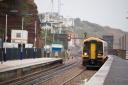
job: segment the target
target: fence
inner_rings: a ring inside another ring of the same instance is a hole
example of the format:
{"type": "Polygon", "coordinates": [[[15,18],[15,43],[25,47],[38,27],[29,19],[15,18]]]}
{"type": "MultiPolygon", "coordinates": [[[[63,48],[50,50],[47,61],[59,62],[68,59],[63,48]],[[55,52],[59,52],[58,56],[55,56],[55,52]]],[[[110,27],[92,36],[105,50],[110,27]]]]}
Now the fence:
{"type": "Polygon", "coordinates": [[[113,55],[115,55],[124,59],[126,59],[126,50],[118,49],[109,49],[108,52],[108,54],[113,55]]]}
{"type": "Polygon", "coordinates": [[[6,48],[6,52],[5,54],[5,49],[4,48],[0,48],[0,61],[4,61],[11,60],[21,59],[34,58],[38,58],[42,57],[42,49],[40,48],[36,48],[35,50],[32,48],[23,48],[22,52],[20,48],[6,48]]]}

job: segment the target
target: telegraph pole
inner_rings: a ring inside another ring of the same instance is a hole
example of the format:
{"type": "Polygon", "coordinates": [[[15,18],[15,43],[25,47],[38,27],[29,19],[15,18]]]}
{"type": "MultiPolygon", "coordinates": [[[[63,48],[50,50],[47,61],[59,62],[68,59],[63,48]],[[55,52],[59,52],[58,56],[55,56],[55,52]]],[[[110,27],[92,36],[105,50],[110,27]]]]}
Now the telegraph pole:
{"type": "Polygon", "coordinates": [[[58,16],[60,14],[61,8],[61,0],[58,0],[58,16]]]}
{"type": "MultiPolygon", "coordinates": [[[[51,0],[51,19],[53,16],[54,4],[54,0],[51,0]]],[[[53,43],[54,41],[54,37],[55,31],[53,27],[53,23],[51,21],[51,26],[53,30],[53,43]]],[[[52,19],[49,20],[52,21],[52,19]]]]}
{"type": "Polygon", "coordinates": [[[51,4],[52,9],[51,7],[51,12],[53,12],[53,8],[54,4],[53,3],[55,1],[51,0],[51,2],[52,6],[51,4]]]}

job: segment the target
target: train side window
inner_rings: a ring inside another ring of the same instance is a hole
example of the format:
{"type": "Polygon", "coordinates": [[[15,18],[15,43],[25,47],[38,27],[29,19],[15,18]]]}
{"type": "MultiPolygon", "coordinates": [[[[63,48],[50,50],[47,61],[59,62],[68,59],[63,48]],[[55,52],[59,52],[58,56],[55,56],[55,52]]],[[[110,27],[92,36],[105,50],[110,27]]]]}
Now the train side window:
{"type": "Polygon", "coordinates": [[[103,51],[103,47],[102,42],[98,42],[97,47],[98,53],[101,53],[102,55],[103,51]]]}

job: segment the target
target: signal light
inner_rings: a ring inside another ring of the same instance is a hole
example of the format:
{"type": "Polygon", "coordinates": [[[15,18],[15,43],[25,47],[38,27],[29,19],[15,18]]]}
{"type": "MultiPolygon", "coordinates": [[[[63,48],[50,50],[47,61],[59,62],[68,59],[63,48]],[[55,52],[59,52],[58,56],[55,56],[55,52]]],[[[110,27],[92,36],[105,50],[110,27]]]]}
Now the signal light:
{"type": "Polygon", "coordinates": [[[69,34],[67,39],[68,39],[69,42],[71,39],[71,34],[69,34]]]}

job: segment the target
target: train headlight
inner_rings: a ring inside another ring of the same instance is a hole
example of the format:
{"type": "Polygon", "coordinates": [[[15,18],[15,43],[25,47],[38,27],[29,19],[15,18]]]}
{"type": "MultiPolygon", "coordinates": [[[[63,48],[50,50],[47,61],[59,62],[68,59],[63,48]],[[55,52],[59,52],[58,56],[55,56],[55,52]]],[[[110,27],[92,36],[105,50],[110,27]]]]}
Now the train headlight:
{"type": "Polygon", "coordinates": [[[100,54],[99,53],[97,57],[100,58],[104,57],[100,54]]]}
{"type": "Polygon", "coordinates": [[[98,56],[101,56],[101,54],[98,54],[98,56]]]}
{"type": "Polygon", "coordinates": [[[87,54],[88,53],[84,53],[85,57],[87,54]]]}

